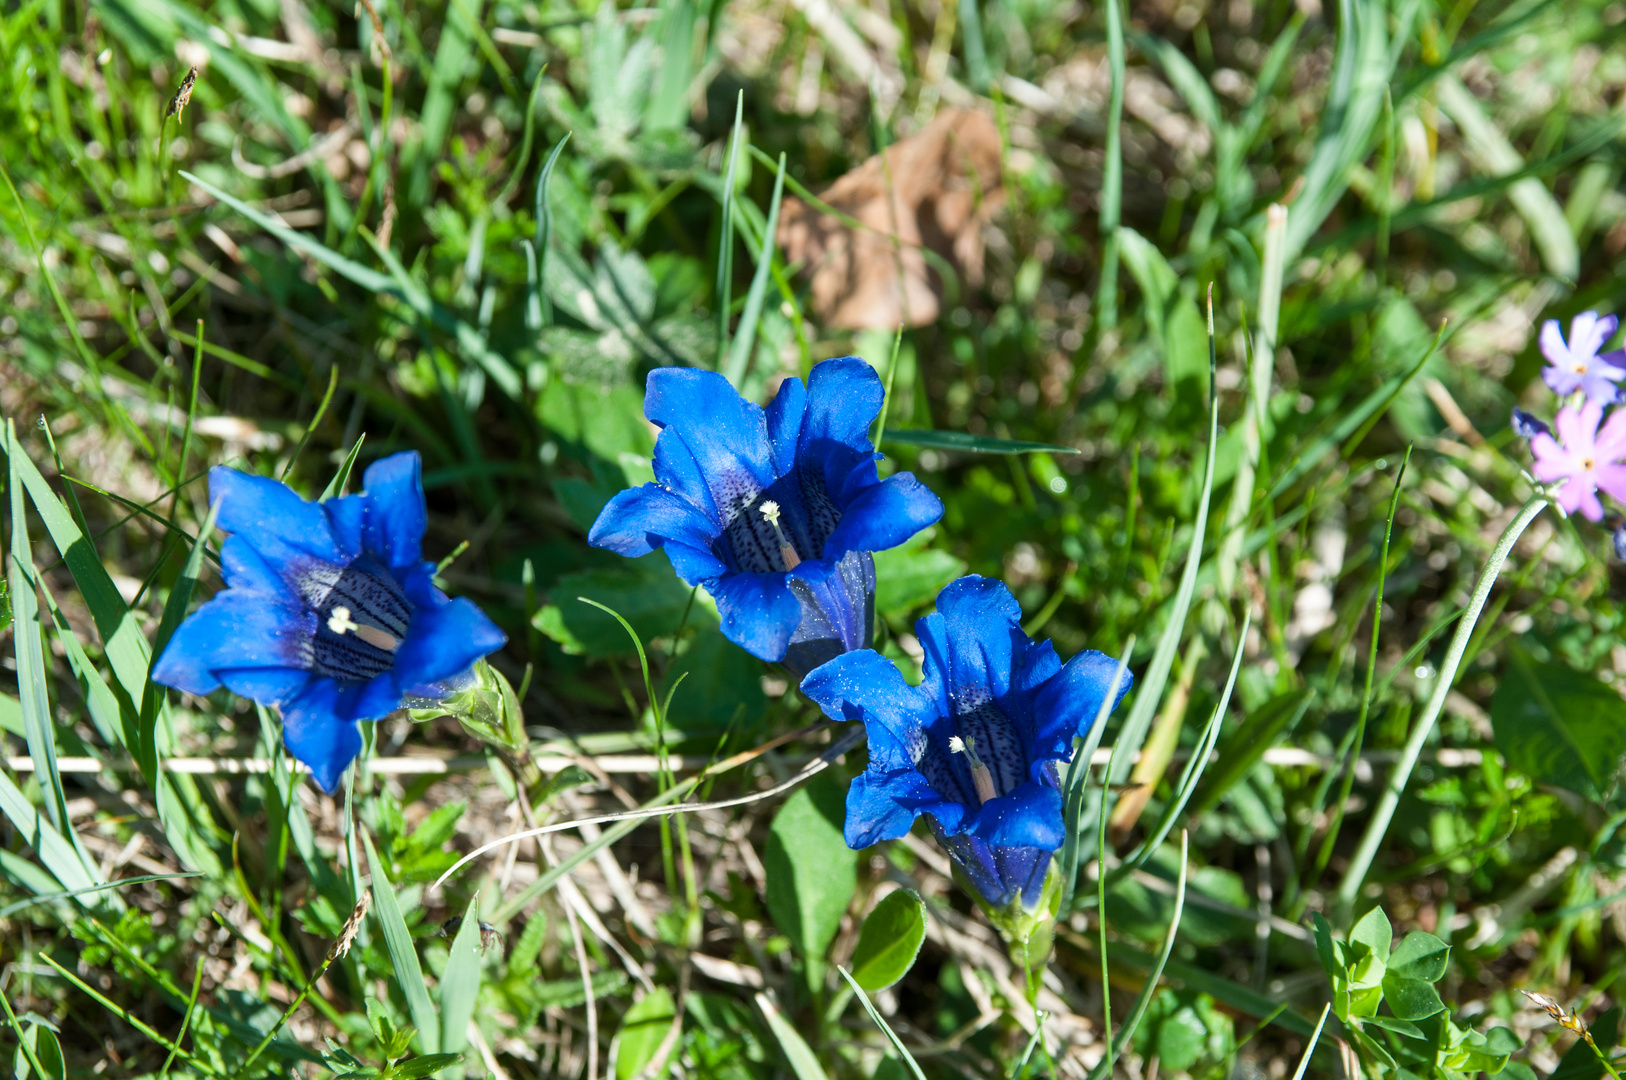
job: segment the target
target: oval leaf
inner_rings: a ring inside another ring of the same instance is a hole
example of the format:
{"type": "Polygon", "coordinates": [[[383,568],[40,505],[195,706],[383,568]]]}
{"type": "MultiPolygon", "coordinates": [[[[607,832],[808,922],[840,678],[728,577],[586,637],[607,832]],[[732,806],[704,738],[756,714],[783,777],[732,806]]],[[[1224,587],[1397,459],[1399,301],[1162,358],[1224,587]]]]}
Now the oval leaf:
{"type": "Polygon", "coordinates": [[[848,848],[843,839],[844,801],[840,786],[825,774],[814,778],[787,800],[774,817],[763,859],[767,873],[766,904],[775,923],[804,958],[814,962],[821,961],[840,924],[856,886],[858,853],[848,848]]]}
{"type": "Polygon", "coordinates": [[[657,988],[632,1005],[624,1016],[618,1037],[614,1074],[618,1080],[629,1080],[643,1072],[653,1059],[667,1035],[676,1014],[675,1006],[671,993],[663,988],[657,988]]]}
{"type": "Polygon", "coordinates": [[[1615,690],[1600,681],[1560,665],[1538,663],[1514,649],[1509,667],[1493,698],[1491,712],[1496,745],[1513,767],[1538,782],[1563,788],[1598,802],[1606,798],[1626,750],[1626,704],[1615,690]]]}
{"type": "Polygon", "coordinates": [[[852,960],[853,979],[867,992],[876,992],[894,984],[912,967],[924,939],[926,920],[926,908],[919,894],[912,890],[900,889],[885,896],[865,919],[852,960]]]}

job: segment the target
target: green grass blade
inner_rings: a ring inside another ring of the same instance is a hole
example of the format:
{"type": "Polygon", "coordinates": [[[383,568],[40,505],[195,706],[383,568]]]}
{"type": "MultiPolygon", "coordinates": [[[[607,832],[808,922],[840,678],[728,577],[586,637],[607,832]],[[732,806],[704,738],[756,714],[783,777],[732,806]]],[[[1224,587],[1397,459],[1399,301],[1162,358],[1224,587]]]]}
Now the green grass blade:
{"type": "Polygon", "coordinates": [[[59,891],[41,894],[0,907],[0,918],[6,918],[31,906],[63,899],[68,899],[131,885],[160,881],[203,877],[198,871],[184,871],[173,873],[144,875],[120,879],[80,889],[59,891]]]}
{"type": "Polygon", "coordinates": [[[560,156],[571,135],[568,131],[551,150],[538,179],[535,200],[536,235],[535,244],[536,271],[535,282],[528,299],[527,326],[533,332],[551,323],[551,305],[544,288],[545,273],[552,233],[552,215],[549,193],[553,173],[560,156]]]}
{"type": "Polygon", "coordinates": [[[439,1048],[439,1018],[430,999],[419,958],[394,890],[385,874],[369,833],[363,829],[361,835],[371,874],[371,885],[373,896],[373,912],[379,923],[398,983],[406,999],[413,1023],[419,1033],[424,1053],[437,1053],[439,1048]]]}
{"type": "Polygon", "coordinates": [[[101,882],[93,868],[89,866],[79,850],[41,817],[19,788],[4,773],[0,773],[0,811],[35,851],[43,865],[64,889],[76,893],[93,891],[101,882]]]}
{"type": "Polygon", "coordinates": [[[904,1045],[892,1028],[878,1011],[870,1000],[867,993],[859,986],[845,967],[838,966],[837,970],[850,987],[853,993],[864,1006],[870,1016],[908,1067],[916,1080],[926,1080],[925,1075],[913,1056],[904,1045]]]}
{"type": "Polygon", "coordinates": [[[771,998],[764,992],[758,992],[754,998],[790,1069],[796,1080],[829,1080],[827,1075],[814,1052],[796,1028],[783,1014],[771,998]]]}
{"type": "Polygon", "coordinates": [[[6,452],[55,546],[62,556],[99,631],[107,659],[120,686],[138,708],[142,702],[149,662],[149,646],[134,614],[130,612],[89,539],[84,536],[64,505],[15,439],[15,433],[8,430],[6,452]]]}
{"type": "MultiPolygon", "coordinates": [[[[1089,1080],[1099,1080],[1110,1075],[1113,1065],[1125,1046],[1127,1046],[1144,1018],[1172,952],[1183,913],[1189,867],[1188,850],[1189,836],[1183,831],[1181,845],[1181,860],[1171,921],[1160,953],[1153,965],[1125,1024],[1113,1037],[1108,1051],[1089,1075],[1089,1080]]],[[[1106,914],[1103,910],[1100,915],[1104,922],[1106,914]]]]}
{"type": "Polygon", "coordinates": [[[1126,77],[1126,61],[1122,14],[1118,0],[1107,0],[1105,7],[1105,23],[1110,84],[1098,226],[1102,239],[1100,276],[1095,305],[1101,330],[1108,331],[1117,326],[1117,312],[1119,245],[1118,233],[1121,217],[1123,162],[1121,129],[1126,77]]]}
{"type": "Polygon", "coordinates": [[[784,187],[786,156],[781,154],[754,277],[746,297],[737,334],[733,340],[724,374],[737,389],[745,377],[756,342],[757,328],[763,307],[771,266],[777,250],[776,235],[784,187]]]}
{"type": "Polygon", "coordinates": [[[16,441],[14,422],[8,418],[6,435],[10,473],[9,478],[11,529],[8,576],[13,618],[12,628],[20,702],[26,737],[50,822],[60,833],[72,830],[56,760],[54,724],[47,690],[40,615],[33,575],[23,567],[32,567],[31,544],[27,533],[25,492],[18,475],[18,462],[22,452],[16,441]]]}
{"type": "Polygon", "coordinates": [[[1210,350],[1210,398],[1209,435],[1203,481],[1189,549],[1174,604],[1142,683],[1137,689],[1134,704],[1115,741],[1115,750],[1125,750],[1121,756],[1116,753],[1108,771],[1107,785],[1123,784],[1133,756],[1143,742],[1167,681],[1182,634],[1195,590],[1206,534],[1213,486],[1218,433],[1217,357],[1214,337],[1211,287],[1208,306],[1208,327],[1210,350]]]}
{"type": "Polygon", "coordinates": [[[1188,761],[1175,788],[1175,795],[1165,807],[1156,825],[1138,847],[1113,873],[1113,878],[1120,878],[1143,866],[1162,844],[1172,830],[1174,823],[1187,804],[1207,767],[1225,717],[1241,666],[1248,632],[1251,625],[1251,612],[1245,617],[1238,635],[1237,645],[1228,679],[1210,722],[1188,761]]]}
{"type": "Polygon", "coordinates": [[[1027,441],[1005,439],[963,432],[914,429],[892,429],[884,432],[884,440],[919,447],[971,453],[996,454],[1022,454],[1026,453],[1077,454],[1081,452],[1075,447],[1027,441]]]}
{"type": "Polygon", "coordinates": [[[400,271],[392,276],[378,273],[334,251],[314,238],[291,228],[183,169],[180,175],[285,243],[322,263],[360,287],[376,294],[391,296],[408,305],[422,320],[452,334],[462,351],[479,364],[497,386],[511,397],[519,397],[521,384],[518,374],[504,357],[490,351],[477,327],[458,318],[433,300],[422,288],[405,275],[397,261],[392,269],[400,271]]]}
{"type": "Polygon", "coordinates": [[[321,495],[322,501],[344,493],[355,464],[366,438],[363,432],[356,440],[346,455],[340,467],[321,495]]]}
{"type": "Polygon", "coordinates": [[[467,1044],[467,1029],[474,1012],[483,970],[483,954],[479,925],[478,894],[470,902],[464,914],[462,923],[452,943],[440,986],[441,1016],[441,1049],[447,1053],[461,1053],[467,1044]]]}
{"type": "Polygon", "coordinates": [[[1082,840],[1080,826],[1090,762],[1103,734],[1110,709],[1115,701],[1137,638],[1133,634],[1125,643],[1113,677],[1087,736],[1073,739],[1074,751],[1062,788],[1064,795],[1064,841],[1061,865],[1063,891],[1059,909],[1063,916],[1071,913],[1082,840]]]}
{"type": "MultiPolygon", "coordinates": [[[[313,437],[331,402],[338,384],[338,367],[335,363],[330,369],[328,386],[316,411],[298,443],[282,469],[279,479],[285,483],[293,468],[313,437]]],[[[190,433],[190,417],[187,431],[190,433]]]]}
{"type": "Polygon", "coordinates": [[[734,218],[735,189],[740,147],[743,134],[743,90],[737,95],[736,109],[728,152],[727,166],[721,196],[721,219],[715,291],[719,321],[719,341],[718,366],[723,367],[723,358],[728,355],[728,333],[731,303],[735,223],[734,218]]]}

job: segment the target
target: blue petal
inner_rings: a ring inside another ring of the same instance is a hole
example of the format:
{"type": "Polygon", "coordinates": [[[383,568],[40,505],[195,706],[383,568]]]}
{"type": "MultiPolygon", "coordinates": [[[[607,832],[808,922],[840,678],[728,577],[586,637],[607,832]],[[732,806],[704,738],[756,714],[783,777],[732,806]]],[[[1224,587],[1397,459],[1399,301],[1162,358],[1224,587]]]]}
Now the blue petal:
{"type": "Polygon", "coordinates": [[[462,673],[483,657],[501,648],[506,642],[506,635],[469,599],[459,598],[448,601],[443,600],[437,605],[419,605],[415,611],[405,640],[397,652],[393,673],[399,673],[401,685],[407,688],[435,683],[462,673]]]}
{"type": "Polygon", "coordinates": [[[661,546],[677,575],[685,582],[691,584],[705,584],[730,571],[728,566],[709,550],[701,550],[686,543],[668,542],[661,546]]]}
{"type": "Polygon", "coordinates": [[[885,774],[870,770],[860,775],[852,781],[847,794],[844,840],[850,848],[861,850],[881,841],[897,839],[908,833],[916,817],[923,812],[929,812],[942,801],[917,773],[911,771],[885,774]]]}
{"type": "Polygon", "coordinates": [[[305,692],[282,707],[285,744],[293,756],[308,767],[318,785],[329,794],[335,793],[344,770],[359,753],[363,741],[355,722],[342,718],[337,711],[340,694],[332,679],[313,679],[305,692]]]}
{"type": "Polygon", "coordinates": [[[649,420],[680,435],[705,479],[717,509],[725,517],[772,483],[774,477],[764,412],[758,405],[744,400],[720,373],[668,367],[652,370],[646,382],[645,413],[649,420]]]}
{"type": "Polygon", "coordinates": [[[689,448],[676,430],[665,430],[657,437],[652,464],[659,485],[668,489],[680,496],[706,517],[714,531],[721,531],[722,523],[706,477],[689,448]]]}
{"type": "MultiPolygon", "coordinates": [[[[684,498],[656,484],[651,483],[617,492],[600,513],[589,533],[589,544],[630,557],[638,557],[646,554],[670,540],[702,552],[710,552],[718,531],[708,516],[684,498]]],[[[704,578],[685,578],[695,585],[704,578]]]]}
{"type": "Polygon", "coordinates": [[[825,559],[801,563],[790,575],[790,585],[802,609],[802,615],[782,663],[797,678],[837,655],[870,646],[873,634],[875,577],[873,557],[867,552],[848,552],[837,561],[825,559]]]}
{"type": "Polygon", "coordinates": [[[843,508],[841,521],[826,543],[825,555],[834,556],[849,551],[880,551],[895,547],[942,517],[944,510],[942,502],[912,474],[905,471],[866,487],[843,508]]]}
{"type": "Polygon", "coordinates": [[[878,377],[868,363],[854,356],[827,360],[814,366],[809,377],[806,409],[797,455],[799,468],[815,467],[821,470],[825,490],[838,500],[844,492],[850,493],[852,480],[858,486],[875,482],[874,449],[868,438],[869,427],[879,413],[885,395],[878,377]]]}
{"type": "Polygon", "coordinates": [[[223,579],[230,589],[280,599],[294,608],[302,605],[285,578],[241,535],[232,535],[225,540],[221,549],[223,579]]]}
{"type": "Polygon", "coordinates": [[[705,584],[716,603],[721,619],[721,632],[731,641],[763,660],[776,661],[781,659],[801,617],[801,606],[791,591],[784,573],[736,573],[723,576],[705,584]]]}
{"type": "MultiPolygon", "coordinates": [[[[1033,699],[1036,747],[1040,755],[1059,760],[1068,756],[1074,738],[1086,735],[1094,721],[1118,667],[1118,660],[1094,650],[1083,650],[1073,656],[1062,669],[1039,688],[1033,699]]],[[[1126,668],[1112,703],[1115,709],[1133,684],[1133,675],[1126,668]]]]}
{"type": "Polygon", "coordinates": [[[993,846],[1016,846],[1035,847],[1053,851],[1061,846],[1065,838],[1062,797],[1056,789],[1029,780],[1006,794],[990,800],[982,805],[967,831],[993,846]]]}
{"type": "Polygon", "coordinates": [[[270,565],[280,570],[285,563],[311,558],[342,566],[349,558],[337,545],[331,531],[328,517],[320,505],[305,501],[284,483],[222,467],[216,467],[210,470],[210,499],[220,505],[217,523],[223,531],[239,535],[260,553],[270,565]]]}
{"type": "Polygon", "coordinates": [[[782,381],[774,398],[767,408],[767,427],[775,473],[780,476],[790,473],[795,467],[797,450],[806,409],[807,392],[799,378],[792,377],[782,381]]]}
{"type": "Polygon", "coordinates": [[[1004,699],[1010,688],[1014,649],[1025,646],[1027,640],[1020,628],[1020,607],[1005,584],[996,580],[969,574],[947,585],[938,596],[936,613],[917,621],[917,636],[925,653],[924,664],[939,692],[942,715],[953,715],[984,701],[1004,699]]]}
{"type": "Polygon", "coordinates": [[[401,570],[422,560],[422,541],[427,525],[427,511],[421,480],[421,458],[415,450],[388,456],[373,463],[365,471],[362,498],[366,500],[367,510],[363,524],[363,548],[394,570],[401,570]]]}
{"type": "Polygon", "coordinates": [[[321,504],[328,516],[330,525],[336,544],[352,558],[360,555],[364,549],[364,531],[368,508],[368,499],[360,494],[327,499],[321,504]]]}
{"type": "Polygon", "coordinates": [[[935,716],[934,702],[917,688],[908,685],[893,662],[871,649],[848,652],[815,669],[801,682],[801,691],[835,721],[859,720],[865,723],[872,771],[890,772],[915,769],[912,751],[925,727],[935,716]]]}
{"type": "Polygon", "coordinates": [[[299,607],[256,592],[227,589],[200,607],[178,627],[153,669],[153,681],[198,695],[210,693],[221,684],[217,671],[245,668],[307,668],[309,644],[315,633],[314,617],[299,607]]]}
{"type": "Polygon", "coordinates": [[[306,689],[314,677],[309,671],[293,668],[243,668],[217,671],[220,682],[235,695],[266,705],[279,705],[296,697],[306,689]]]}

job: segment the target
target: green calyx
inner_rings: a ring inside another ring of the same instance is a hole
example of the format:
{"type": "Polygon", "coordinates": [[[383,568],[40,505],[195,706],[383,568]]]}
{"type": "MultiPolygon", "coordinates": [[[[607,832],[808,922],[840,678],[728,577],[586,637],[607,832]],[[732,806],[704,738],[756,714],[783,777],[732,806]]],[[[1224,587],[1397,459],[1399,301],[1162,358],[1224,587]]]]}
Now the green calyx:
{"type": "Polygon", "coordinates": [[[524,728],[524,719],[518,698],[507,678],[483,659],[474,664],[472,684],[429,707],[409,709],[407,714],[415,721],[427,721],[443,716],[453,716],[467,732],[489,745],[518,759],[527,757],[528,740],[524,728]]]}

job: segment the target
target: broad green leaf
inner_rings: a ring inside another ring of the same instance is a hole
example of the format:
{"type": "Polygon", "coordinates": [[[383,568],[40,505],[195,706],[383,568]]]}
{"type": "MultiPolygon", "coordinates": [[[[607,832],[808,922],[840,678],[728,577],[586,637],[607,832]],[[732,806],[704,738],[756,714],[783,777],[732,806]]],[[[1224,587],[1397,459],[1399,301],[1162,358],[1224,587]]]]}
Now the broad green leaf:
{"type": "Polygon", "coordinates": [[[960,452],[999,454],[1018,454],[1036,452],[1075,454],[1080,452],[1077,448],[1043,443],[1006,439],[955,431],[888,428],[884,435],[884,443],[903,443],[920,447],[960,452]]]}
{"type": "Polygon", "coordinates": [[[764,854],[767,875],[766,904],[775,923],[814,970],[821,961],[852,898],[857,879],[858,853],[848,848],[843,838],[844,800],[841,786],[825,771],[796,791],[775,814],[764,854]]]}
{"type": "Polygon", "coordinates": [[[1362,1022],[1364,1026],[1373,1026],[1402,1035],[1408,1038],[1423,1039],[1427,1037],[1425,1032],[1416,1025],[1408,1021],[1386,1016],[1377,1015],[1364,1018],[1362,1022]]]}
{"type": "Polygon", "coordinates": [[[398,983],[406,999],[413,1023],[418,1030],[425,1051],[431,1055],[438,1050],[439,1019],[430,1000],[420,961],[394,891],[379,859],[368,830],[360,830],[372,878],[373,911],[379,923],[398,983]]]}
{"type": "Polygon", "coordinates": [[[1387,961],[1387,967],[1390,974],[1396,977],[1420,980],[1431,983],[1436,982],[1445,974],[1449,960],[1450,946],[1435,936],[1422,931],[1414,931],[1406,936],[1394,949],[1387,961]]]}
{"type": "Polygon", "coordinates": [[[656,988],[631,1006],[624,1015],[618,1035],[614,1074],[618,1080],[631,1080],[642,1072],[652,1061],[671,1028],[676,1012],[675,1004],[670,992],[664,988],[656,988]]]}
{"type": "Polygon", "coordinates": [[[1537,781],[1569,790],[1596,802],[1608,796],[1626,751],[1626,703],[1611,686],[1561,665],[1538,663],[1516,648],[1492,700],[1491,714],[1496,746],[1506,757],[1510,766],[1537,781]]]}
{"type": "MultiPolygon", "coordinates": [[[[613,617],[576,599],[581,596],[598,602],[622,614],[643,641],[676,633],[690,604],[691,588],[677,579],[663,553],[654,553],[620,566],[563,576],[550,591],[555,601],[539,610],[533,624],[568,653],[596,657],[631,655],[635,652],[626,633],[613,617]]],[[[707,623],[710,618],[697,602],[690,614],[691,625],[699,617],[707,623]]]]}
{"type": "Polygon", "coordinates": [[[966,563],[948,551],[927,546],[935,530],[923,530],[903,546],[873,553],[876,580],[875,609],[879,614],[902,616],[930,604],[944,586],[965,572],[966,563]]]}
{"type": "Polygon", "coordinates": [[[1425,1019],[1444,1010],[1445,1006],[1431,982],[1418,979],[1397,977],[1391,973],[1385,976],[1382,987],[1384,997],[1396,1017],[1405,1020],[1416,1020],[1425,1019]]]}
{"type": "Polygon", "coordinates": [[[1157,1028],[1155,1041],[1160,1067],[1176,1072],[1185,1072],[1201,1057],[1208,1040],[1208,1029],[1192,1005],[1186,1004],[1162,1019],[1157,1028]]]}
{"type": "Polygon", "coordinates": [[[908,889],[900,889],[886,895],[865,918],[852,959],[852,977],[859,986],[870,992],[882,990],[900,980],[913,965],[925,936],[927,908],[918,893],[908,889]]]}
{"type": "Polygon", "coordinates": [[[665,685],[671,688],[679,675],[687,674],[673,697],[667,722],[685,731],[724,727],[737,720],[743,725],[755,724],[762,716],[766,701],[761,682],[762,663],[728,640],[716,629],[707,624],[713,622],[709,612],[704,612],[698,600],[689,616],[689,626],[701,623],[704,628],[694,635],[685,651],[673,661],[667,673],[665,685]]]}
{"type": "Polygon", "coordinates": [[[448,1053],[461,1053],[467,1044],[467,1029],[474,1012],[483,973],[483,957],[479,924],[478,894],[471,900],[464,914],[462,923],[452,943],[440,983],[441,1049],[448,1053]]]}

